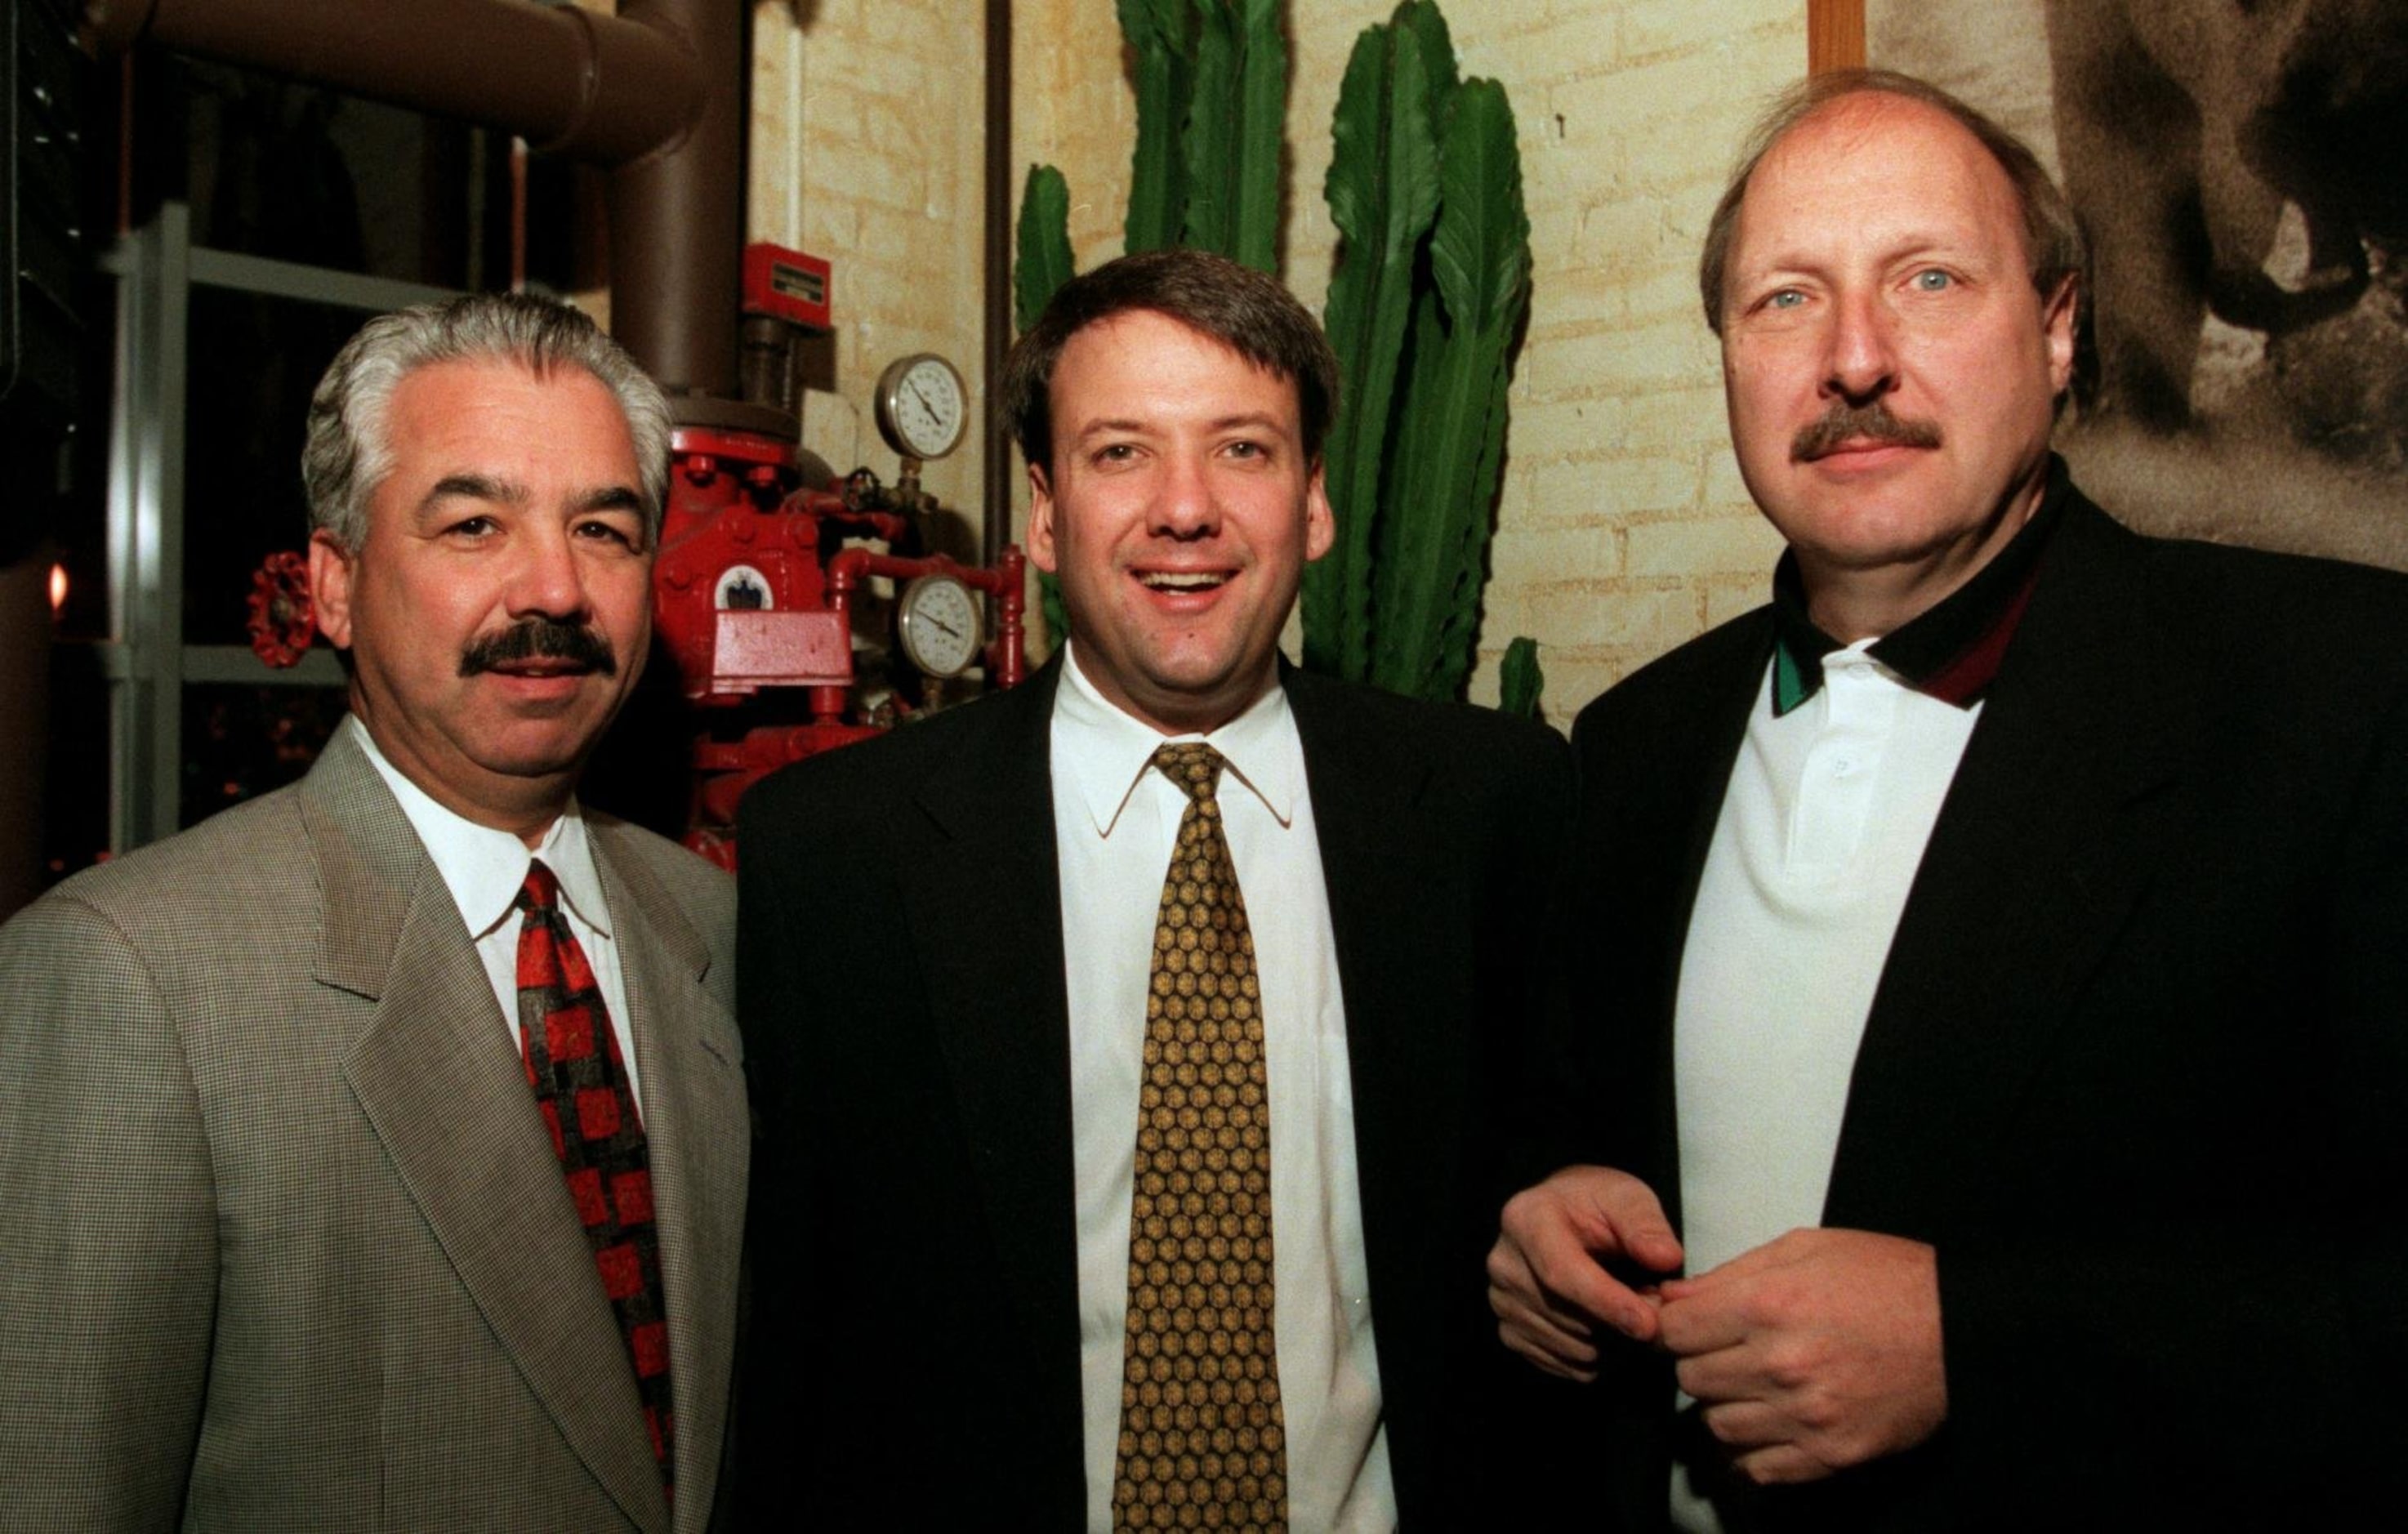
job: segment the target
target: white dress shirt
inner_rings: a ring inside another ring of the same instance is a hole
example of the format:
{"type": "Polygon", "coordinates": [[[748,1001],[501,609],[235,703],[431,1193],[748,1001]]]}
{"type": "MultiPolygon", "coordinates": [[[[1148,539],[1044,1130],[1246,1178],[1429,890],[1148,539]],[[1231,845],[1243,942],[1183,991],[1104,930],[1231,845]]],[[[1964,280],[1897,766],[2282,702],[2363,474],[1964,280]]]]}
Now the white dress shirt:
{"type": "Polygon", "coordinates": [[[1150,764],[1167,739],[1208,741],[1227,760],[1217,795],[1254,943],[1265,1020],[1275,1260],[1275,1340],[1284,1418],[1291,1527],[1300,1530],[1388,1530],[1396,1525],[1363,1242],[1344,1013],[1325,882],[1299,739],[1283,691],[1277,688],[1211,735],[1166,738],[1106,700],[1084,677],[1072,644],[1051,721],[1051,764],[1068,996],[1088,1527],[1108,1534],[1121,1412],[1130,1211],[1149,969],[1161,888],[1187,796],[1150,764]]]}
{"type": "MultiPolygon", "coordinates": [[[[1982,707],[1958,707],[1909,687],[1861,642],[1824,656],[1821,690],[1784,716],[1773,716],[1770,670],[1732,771],[1694,904],[1677,991],[1674,1066],[1684,1249],[1688,1271],[1699,1274],[1793,1229],[1819,1226],[1859,1040],[1914,877],[1982,707]]],[[[1713,1531],[1720,1522],[1675,1469],[1672,1505],[1675,1527],[1713,1531]]]]}
{"type": "Polygon", "coordinates": [[[608,1008],[631,1094],[642,1110],[637,1052],[611,925],[580,810],[573,799],[532,853],[517,835],[467,821],[431,797],[387,759],[355,715],[344,723],[388,786],[441,875],[480,955],[513,1051],[521,1050],[515,968],[523,917],[513,907],[531,863],[539,857],[557,878],[571,931],[583,950],[608,1008]]]}

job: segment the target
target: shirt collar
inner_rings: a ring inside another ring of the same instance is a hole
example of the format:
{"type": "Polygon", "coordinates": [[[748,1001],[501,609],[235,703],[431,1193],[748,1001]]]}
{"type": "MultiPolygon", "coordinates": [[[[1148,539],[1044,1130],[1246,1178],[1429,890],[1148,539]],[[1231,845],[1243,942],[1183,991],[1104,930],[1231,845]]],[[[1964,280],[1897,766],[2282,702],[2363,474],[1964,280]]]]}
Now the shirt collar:
{"type": "MultiPolygon", "coordinates": [[[[2029,599],[2047,544],[2070,492],[2070,477],[2063,460],[2052,454],[2042,500],[2022,529],[1971,579],[1929,609],[1866,647],[1866,652],[1911,688],[1962,709],[1979,702],[1993,680],[2029,599]]],[[[1794,552],[1785,551],[1775,569],[1773,588],[1775,632],[1773,713],[1779,718],[1814,695],[1824,681],[1824,657],[1843,646],[1821,631],[1808,616],[1806,596],[1794,552]]]]}
{"type": "Polygon", "coordinates": [[[1096,837],[1109,838],[1161,746],[1177,741],[1203,740],[1225,757],[1224,791],[1232,781],[1243,784],[1283,827],[1292,825],[1297,801],[1304,786],[1301,745],[1283,687],[1274,685],[1240,715],[1212,732],[1167,737],[1107,699],[1083,674],[1074,639],[1067,643],[1062,680],[1056,690],[1053,724],[1053,771],[1069,781],[1086,809],[1096,837]]]}
{"type": "Polygon", "coordinates": [[[566,904],[587,927],[607,938],[610,925],[581,810],[573,798],[533,853],[511,833],[471,822],[435,800],[390,762],[355,715],[345,724],[387,785],[442,877],[473,939],[481,939],[509,918],[532,860],[539,857],[556,874],[566,904]]]}

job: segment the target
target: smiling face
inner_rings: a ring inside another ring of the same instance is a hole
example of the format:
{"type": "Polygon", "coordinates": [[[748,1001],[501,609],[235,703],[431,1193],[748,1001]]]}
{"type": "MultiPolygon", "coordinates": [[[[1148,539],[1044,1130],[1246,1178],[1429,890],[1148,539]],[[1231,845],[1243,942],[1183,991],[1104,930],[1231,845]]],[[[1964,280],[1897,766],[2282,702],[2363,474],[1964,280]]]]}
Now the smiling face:
{"type": "Polygon", "coordinates": [[[568,366],[545,379],[507,362],[444,362],[417,368],[393,390],[383,427],[393,466],[370,495],[364,547],[346,552],[324,531],[313,536],[309,564],[319,625],[331,642],[352,652],[351,706],[388,760],[433,797],[470,820],[537,839],[565,805],[583,761],[640,673],[650,636],[650,550],[633,442],[614,395],[589,373],[568,366]]]}
{"type": "Polygon", "coordinates": [[[1277,638],[1296,597],[1304,564],[1327,551],[1334,530],[1318,465],[1305,461],[1295,385],[1206,335],[1154,310],[1128,310],[1079,330],[1063,347],[1051,377],[1052,470],[1031,465],[1030,552],[1037,566],[1059,575],[1082,671],[1111,701],[1166,734],[1212,730],[1236,716],[1275,683],[1277,638]]]}
{"type": "Polygon", "coordinates": [[[2022,214],[2009,179],[1971,133],[1938,108],[1891,94],[1845,95],[1810,116],[1772,146],[1750,177],[1734,234],[1722,301],[1725,384],[1738,464],[1755,500],[1796,552],[1817,622],[1844,640],[1887,632],[1954,591],[2004,545],[2039,503],[2055,402],[2072,366],[2074,298],[2070,283],[2045,303],[2032,285],[2022,214]]]}

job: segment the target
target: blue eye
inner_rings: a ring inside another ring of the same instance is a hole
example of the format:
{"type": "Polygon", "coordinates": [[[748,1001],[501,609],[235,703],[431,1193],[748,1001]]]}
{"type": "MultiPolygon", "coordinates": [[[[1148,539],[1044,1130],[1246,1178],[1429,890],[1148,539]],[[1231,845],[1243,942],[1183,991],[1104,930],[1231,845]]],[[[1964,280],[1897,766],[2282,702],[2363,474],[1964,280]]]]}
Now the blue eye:
{"type": "Polygon", "coordinates": [[[1804,302],[1804,295],[1797,290],[1785,289],[1772,294],[1766,301],[1767,308],[1795,308],[1804,302]]]}
{"type": "Polygon", "coordinates": [[[1937,269],[1928,269],[1915,273],[1912,280],[1920,291],[1936,292],[1942,291],[1954,285],[1954,279],[1949,273],[1937,269]]]}

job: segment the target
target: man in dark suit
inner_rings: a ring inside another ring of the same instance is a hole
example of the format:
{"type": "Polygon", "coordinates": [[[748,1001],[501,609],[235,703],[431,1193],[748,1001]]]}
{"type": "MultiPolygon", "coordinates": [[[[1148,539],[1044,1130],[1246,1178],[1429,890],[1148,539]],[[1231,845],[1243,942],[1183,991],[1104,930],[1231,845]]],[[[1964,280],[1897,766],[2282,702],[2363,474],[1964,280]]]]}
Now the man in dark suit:
{"type": "Polygon", "coordinates": [[[2081,244],[2063,200],[2025,148],[1959,103],[1910,79],[1856,75],[1810,82],[1768,120],[1712,225],[1701,277],[1709,319],[1721,337],[1734,446],[1751,494],[1788,543],[1771,603],[1645,667],[1583,712],[1573,737],[1580,786],[1569,925],[1582,941],[1541,1181],[1509,1204],[1489,1271],[1506,1343],[1579,1387],[1608,1470],[1596,1490],[1634,1528],[1742,1528],[2306,1527],[2362,1502],[2408,1430],[2395,1386],[2408,1335],[2408,595],[2396,578],[2357,568],[2136,538],[2098,511],[2047,449],[2073,357],[2081,244]]]}
{"type": "Polygon", "coordinates": [[[0,1527],[57,1530],[527,1529],[700,1534],[716,1504],[735,1325],[749,1125],[732,1015],[733,882],[685,849],[577,806],[579,771],[639,672],[650,632],[650,578],[666,475],[667,412],[659,389],[580,312],[529,296],[480,295],[374,319],[338,355],[314,395],[303,467],[312,512],[311,584],[319,627],[347,655],[351,712],[304,781],[66,882],[0,929],[0,1197],[12,1226],[0,1277],[0,1527]]]}
{"type": "Polygon", "coordinates": [[[826,1515],[844,1527],[1115,1527],[1216,1510],[1222,1527],[1369,1529],[1456,1522],[1497,1380],[1477,1269],[1504,1186],[1491,1132],[1522,1011],[1527,940],[1570,784],[1560,743],[1543,729],[1476,709],[1412,702],[1284,669],[1274,647],[1306,565],[1333,536],[1318,455],[1336,366],[1313,320],[1273,280],[1201,252],[1172,250],[1117,261],[1068,283],[1014,352],[1004,393],[1030,466],[1032,556],[1060,577],[1072,638],[1031,683],[787,770],[747,799],[742,1003],[762,1129],[752,1238],[756,1281],[744,1415],[749,1476],[765,1516],[826,1515]]]}

